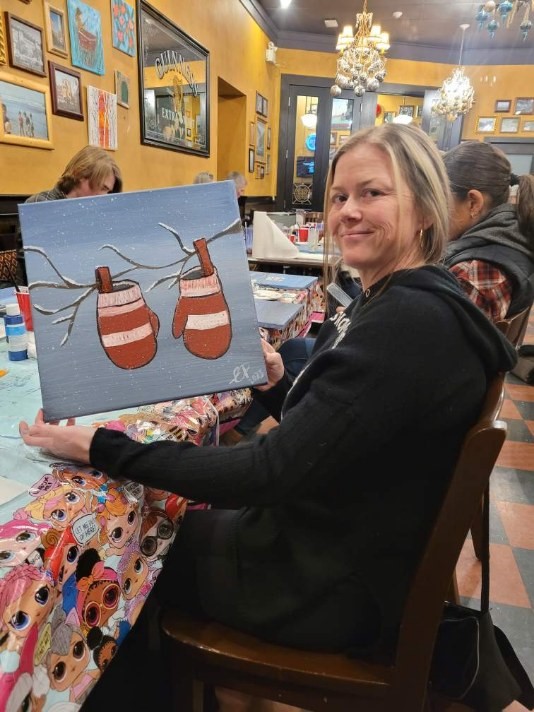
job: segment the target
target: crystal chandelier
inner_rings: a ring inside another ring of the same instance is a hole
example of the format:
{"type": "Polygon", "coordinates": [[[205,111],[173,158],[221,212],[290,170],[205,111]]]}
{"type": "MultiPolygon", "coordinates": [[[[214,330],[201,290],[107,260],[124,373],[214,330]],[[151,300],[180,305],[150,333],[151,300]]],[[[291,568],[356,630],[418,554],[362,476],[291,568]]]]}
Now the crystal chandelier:
{"type": "Polygon", "coordinates": [[[372,25],[373,14],[367,11],[367,0],[364,0],[363,11],[356,14],[355,33],[350,25],[345,26],[338,38],[336,49],[340,52],[337,62],[337,71],[335,81],[330,90],[331,96],[340,96],[342,89],[353,89],[356,96],[361,97],[367,91],[376,92],[386,75],[385,60],[382,55],[389,49],[389,33],[381,31],[380,25],[372,25]]]}
{"type": "Polygon", "coordinates": [[[529,31],[532,27],[532,22],[529,18],[530,11],[534,11],[534,0],[501,0],[495,3],[495,0],[487,0],[485,3],[480,5],[475,17],[481,30],[485,25],[491,37],[494,37],[496,31],[500,26],[499,19],[502,21],[506,28],[510,28],[514,19],[519,14],[522,18],[519,27],[521,31],[523,40],[526,40],[529,31]]]}
{"type": "Polygon", "coordinates": [[[453,122],[460,115],[464,115],[471,109],[474,99],[474,90],[469,79],[465,74],[462,65],[462,57],[465,31],[469,26],[467,23],[459,26],[462,30],[462,38],[460,51],[459,64],[453,71],[450,77],[445,80],[439,91],[439,96],[436,102],[432,108],[433,113],[446,117],[448,121],[453,122]]]}

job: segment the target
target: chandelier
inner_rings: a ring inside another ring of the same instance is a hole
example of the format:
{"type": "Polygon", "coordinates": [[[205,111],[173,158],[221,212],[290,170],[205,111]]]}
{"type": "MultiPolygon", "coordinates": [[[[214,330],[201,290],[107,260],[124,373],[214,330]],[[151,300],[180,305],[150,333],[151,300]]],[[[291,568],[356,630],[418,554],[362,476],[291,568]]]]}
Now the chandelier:
{"type": "Polygon", "coordinates": [[[445,116],[448,121],[453,122],[460,115],[464,115],[471,109],[474,99],[474,90],[469,79],[465,74],[462,65],[462,58],[465,30],[470,26],[467,24],[463,24],[459,26],[462,30],[462,38],[460,51],[459,64],[453,71],[450,77],[445,80],[439,91],[439,96],[436,102],[432,108],[433,113],[438,115],[445,116]]]}
{"type": "Polygon", "coordinates": [[[389,48],[389,33],[381,31],[380,25],[372,25],[373,14],[367,11],[367,0],[364,0],[363,11],[356,14],[355,33],[350,25],[345,26],[338,38],[336,49],[340,52],[337,62],[337,69],[335,81],[330,90],[331,96],[340,96],[342,89],[353,89],[356,96],[361,97],[367,91],[376,92],[380,84],[384,80],[386,73],[384,54],[389,48]]]}
{"type": "Polygon", "coordinates": [[[519,26],[521,31],[523,40],[526,40],[529,31],[532,27],[532,22],[529,18],[530,11],[534,9],[534,0],[501,0],[497,2],[494,0],[487,0],[485,3],[480,5],[475,17],[481,30],[485,25],[491,37],[494,37],[496,31],[500,26],[499,19],[502,21],[506,28],[510,28],[514,19],[519,14],[523,15],[519,26]]]}

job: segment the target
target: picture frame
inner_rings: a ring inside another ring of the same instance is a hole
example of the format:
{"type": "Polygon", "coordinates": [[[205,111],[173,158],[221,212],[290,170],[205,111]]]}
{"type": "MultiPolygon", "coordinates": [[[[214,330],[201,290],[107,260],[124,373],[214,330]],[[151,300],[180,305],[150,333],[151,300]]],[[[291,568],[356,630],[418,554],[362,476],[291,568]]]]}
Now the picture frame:
{"type": "Polygon", "coordinates": [[[254,173],[255,161],[255,150],[253,147],[249,147],[248,154],[248,172],[250,173],[254,173]]]}
{"type": "Polygon", "coordinates": [[[421,118],[423,111],[423,105],[421,104],[419,104],[415,106],[415,118],[421,118]]]}
{"type": "Polygon", "coordinates": [[[350,137],[350,133],[343,134],[339,133],[338,134],[338,146],[342,146],[349,138],[350,137]]]}
{"type": "Polygon", "coordinates": [[[256,91],[256,98],[255,109],[256,113],[262,115],[263,109],[263,97],[260,93],[256,91]]]}
{"type": "Polygon", "coordinates": [[[126,54],[133,57],[136,53],[135,22],[135,16],[134,7],[125,0],[111,0],[112,43],[113,47],[126,54]]]}
{"type": "Polygon", "coordinates": [[[519,117],[507,117],[501,119],[500,128],[500,133],[519,133],[519,127],[520,121],[519,117]]]}
{"type": "Polygon", "coordinates": [[[38,148],[53,149],[50,91],[47,85],[31,81],[21,77],[3,73],[0,78],[0,142],[38,148]],[[28,111],[30,105],[32,110],[28,111]]]}
{"type": "Polygon", "coordinates": [[[534,114],[534,98],[526,97],[520,97],[515,99],[514,114],[518,115],[527,114],[534,114]]]}
{"type": "Polygon", "coordinates": [[[137,19],[137,39],[139,48],[143,48],[138,54],[141,143],[166,149],[204,156],[210,156],[210,110],[209,77],[210,71],[209,52],[157,10],[143,0],[140,1],[137,19]],[[169,61],[171,57],[180,58],[180,61],[169,61]],[[191,129],[191,136],[187,137],[187,129],[191,129]]]}
{"type": "Polygon", "coordinates": [[[101,16],[99,11],[81,0],[67,0],[69,35],[71,54],[71,63],[77,67],[99,75],[105,75],[102,27],[101,16]]]}
{"type": "Polygon", "coordinates": [[[47,47],[48,52],[65,58],[68,57],[67,26],[67,20],[64,10],[57,7],[51,4],[45,0],[44,5],[44,11],[47,47]]]}
{"type": "Polygon", "coordinates": [[[43,33],[41,28],[26,20],[7,12],[5,13],[6,21],[7,41],[10,64],[12,67],[26,71],[39,76],[46,76],[43,40],[43,33]]]}
{"type": "Polygon", "coordinates": [[[117,96],[114,94],[93,86],[87,86],[88,145],[99,147],[108,150],[115,150],[118,148],[117,103],[117,96]]]}
{"type": "Polygon", "coordinates": [[[59,65],[49,60],[48,64],[52,102],[52,112],[57,115],[78,120],[84,120],[82,98],[81,74],[73,69],[59,65]]]}
{"type": "Polygon", "coordinates": [[[505,100],[499,99],[495,101],[495,107],[494,109],[495,113],[506,113],[510,112],[511,108],[511,100],[505,100]]]}
{"type": "Polygon", "coordinates": [[[388,111],[384,112],[384,123],[392,123],[396,115],[396,111],[388,111]]]}
{"type": "Polygon", "coordinates": [[[264,158],[266,154],[265,141],[266,143],[266,124],[263,120],[259,119],[256,122],[256,147],[255,145],[257,159],[264,158]]]}
{"type": "Polygon", "coordinates": [[[270,175],[271,171],[271,154],[269,154],[266,156],[265,175],[270,175]]]}
{"type": "Polygon", "coordinates": [[[262,97],[262,112],[261,112],[264,117],[268,117],[268,99],[264,97],[262,97]]]}
{"type": "Polygon", "coordinates": [[[0,65],[3,65],[7,64],[6,34],[5,29],[4,20],[2,12],[0,12],[0,65]]]}
{"type": "Polygon", "coordinates": [[[524,120],[521,128],[523,132],[534,132],[534,120],[524,120]]]}
{"type": "Polygon", "coordinates": [[[415,105],[401,105],[399,108],[399,115],[406,115],[412,117],[414,117],[415,113],[415,105]]]}
{"type": "Polygon", "coordinates": [[[271,149],[271,128],[270,125],[267,129],[266,144],[266,149],[269,150],[271,149]]]}
{"type": "Polygon", "coordinates": [[[256,131],[255,122],[249,122],[249,146],[255,146],[256,135],[256,131]]]}
{"type": "Polygon", "coordinates": [[[256,163],[256,179],[259,180],[263,180],[265,176],[265,165],[262,163],[257,162],[259,163],[256,163]]]}
{"type": "Polygon", "coordinates": [[[496,129],[496,124],[497,120],[496,117],[481,116],[477,118],[476,127],[476,133],[494,133],[496,129]]]}
{"type": "Polygon", "coordinates": [[[115,70],[115,91],[117,98],[117,104],[125,108],[129,108],[130,84],[130,80],[129,76],[118,70],[115,70]]]}

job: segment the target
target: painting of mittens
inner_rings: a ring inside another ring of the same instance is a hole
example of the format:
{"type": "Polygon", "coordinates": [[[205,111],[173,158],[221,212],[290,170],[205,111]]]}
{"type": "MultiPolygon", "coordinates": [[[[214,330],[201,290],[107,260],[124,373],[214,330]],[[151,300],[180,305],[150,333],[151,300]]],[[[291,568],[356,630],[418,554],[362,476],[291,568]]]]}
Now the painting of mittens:
{"type": "Polygon", "coordinates": [[[177,339],[183,335],[184,345],[190,353],[205,359],[216,359],[225,354],[231,344],[232,332],[230,314],[217,272],[211,260],[206,240],[202,238],[192,242],[199,259],[199,266],[185,272],[179,279],[180,296],[175,310],[172,329],[173,335],[177,339]]]}
{"type": "Polygon", "coordinates": [[[157,351],[157,343],[156,339],[159,329],[159,320],[156,314],[147,306],[138,283],[130,280],[113,282],[109,268],[105,266],[96,267],[95,273],[98,290],[97,311],[97,325],[100,341],[107,356],[118,367],[124,369],[136,369],[144,366],[154,359],[157,351]]]}

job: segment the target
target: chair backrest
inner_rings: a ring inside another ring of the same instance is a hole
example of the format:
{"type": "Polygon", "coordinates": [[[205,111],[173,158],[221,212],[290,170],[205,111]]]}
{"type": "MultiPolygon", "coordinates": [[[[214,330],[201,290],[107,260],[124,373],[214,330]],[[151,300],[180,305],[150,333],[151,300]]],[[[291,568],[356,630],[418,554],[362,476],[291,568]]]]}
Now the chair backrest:
{"type": "Polygon", "coordinates": [[[529,320],[529,317],[532,306],[529,306],[511,318],[496,322],[496,326],[517,349],[521,346],[525,335],[529,320]]]}
{"type": "Polygon", "coordinates": [[[416,689],[425,690],[431,662],[433,647],[443,610],[443,605],[458,558],[476,510],[479,506],[490,476],[506,436],[506,423],[498,420],[504,393],[504,375],[499,375],[490,383],[479,419],[466,435],[446,494],[413,580],[403,614],[396,653],[395,670],[395,687],[409,699],[414,699],[413,694],[416,689]]]}

